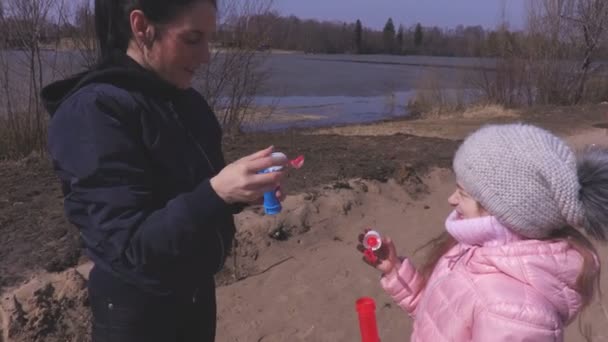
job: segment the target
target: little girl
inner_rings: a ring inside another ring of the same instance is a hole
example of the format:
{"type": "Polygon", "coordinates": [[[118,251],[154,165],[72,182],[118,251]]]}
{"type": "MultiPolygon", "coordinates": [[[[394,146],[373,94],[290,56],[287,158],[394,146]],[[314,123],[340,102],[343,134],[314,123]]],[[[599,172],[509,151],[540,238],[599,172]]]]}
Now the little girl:
{"type": "Polygon", "coordinates": [[[446,221],[446,232],[436,240],[426,264],[417,270],[408,258],[399,259],[391,239],[385,236],[381,249],[376,252],[377,262],[368,262],[383,272],[381,286],[415,320],[412,341],[562,341],[564,329],[591,300],[600,267],[595,248],[576,228],[581,228],[594,239],[605,240],[608,221],[608,151],[597,147],[588,148],[578,156],[561,140],[543,129],[523,124],[486,126],[469,136],[457,151],[453,163],[458,185],[448,201],[455,208],[446,221]]]}

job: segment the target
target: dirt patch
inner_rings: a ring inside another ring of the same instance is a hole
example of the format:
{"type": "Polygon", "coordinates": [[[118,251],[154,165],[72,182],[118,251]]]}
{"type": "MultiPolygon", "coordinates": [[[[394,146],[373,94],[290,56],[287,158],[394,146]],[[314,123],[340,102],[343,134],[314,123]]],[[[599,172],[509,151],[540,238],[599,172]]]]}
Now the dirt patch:
{"type": "Polygon", "coordinates": [[[28,278],[29,272],[41,269],[49,271],[60,271],[77,264],[80,255],[78,231],[66,221],[63,212],[63,202],[57,179],[51,171],[51,164],[38,156],[32,156],[18,162],[4,162],[0,164],[0,224],[0,288],[13,285],[28,278]]]}
{"type": "Polygon", "coordinates": [[[403,163],[407,163],[421,167],[450,167],[451,159],[456,147],[453,142],[445,139],[419,137],[406,134],[398,134],[390,136],[350,136],[326,135],[322,137],[294,132],[271,134],[254,134],[246,135],[237,140],[228,140],[224,151],[230,161],[243,155],[274,144],[276,150],[286,152],[290,157],[302,154],[306,156],[306,163],[304,168],[289,175],[285,183],[286,188],[289,192],[296,193],[314,188],[324,184],[332,184],[337,181],[358,178],[385,181],[394,176],[403,163]]]}

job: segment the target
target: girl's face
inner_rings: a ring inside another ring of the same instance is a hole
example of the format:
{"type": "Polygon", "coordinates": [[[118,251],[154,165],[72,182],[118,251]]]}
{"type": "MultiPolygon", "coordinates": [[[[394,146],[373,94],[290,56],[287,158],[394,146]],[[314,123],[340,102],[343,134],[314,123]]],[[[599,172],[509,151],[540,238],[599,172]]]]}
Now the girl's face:
{"type": "Polygon", "coordinates": [[[458,215],[458,219],[469,219],[482,217],[490,215],[484,210],[480,204],[476,201],[464,190],[459,183],[456,190],[448,199],[449,204],[454,208],[458,215]]]}
{"type": "MultiPolygon", "coordinates": [[[[185,11],[169,22],[153,28],[156,32],[153,42],[145,47],[142,55],[145,66],[153,70],[162,78],[179,88],[185,89],[190,87],[196,71],[204,64],[209,63],[210,57],[209,42],[216,29],[216,10],[210,1],[198,1],[185,11]]],[[[144,32],[151,26],[142,19],[139,30],[144,32]]],[[[134,27],[138,27],[138,22],[132,21],[134,27]]]]}

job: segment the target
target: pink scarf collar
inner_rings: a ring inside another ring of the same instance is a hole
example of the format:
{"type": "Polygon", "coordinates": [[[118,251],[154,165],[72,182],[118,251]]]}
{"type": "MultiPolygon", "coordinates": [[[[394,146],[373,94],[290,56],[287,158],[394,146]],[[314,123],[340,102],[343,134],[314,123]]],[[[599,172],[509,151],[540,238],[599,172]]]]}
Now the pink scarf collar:
{"type": "Polygon", "coordinates": [[[496,218],[492,216],[481,217],[470,219],[459,219],[456,211],[453,211],[448,217],[445,224],[448,233],[460,243],[466,246],[477,246],[492,247],[501,246],[516,241],[522,240],[522,237],[515,233],[498,222],[496,218]]]}

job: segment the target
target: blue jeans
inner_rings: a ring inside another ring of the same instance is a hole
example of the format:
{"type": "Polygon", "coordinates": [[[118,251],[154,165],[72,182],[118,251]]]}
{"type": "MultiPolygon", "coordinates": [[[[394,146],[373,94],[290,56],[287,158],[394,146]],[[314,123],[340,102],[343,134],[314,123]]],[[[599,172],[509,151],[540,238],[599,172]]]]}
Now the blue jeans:
{"type": "Polygon", "coordinates": [[[94,268],[91,272],[89,283],[89,295],[93,317],[92,334],[93,342],[187,342],[213,342],[215,338],[216,309],[214,284],[211,289],[206,289],[204,294],[199,291],[197,295],[190,296],[179,299],[174,296],[158,296],[149,294],[127,284],[103,271],[94,268]]]}

